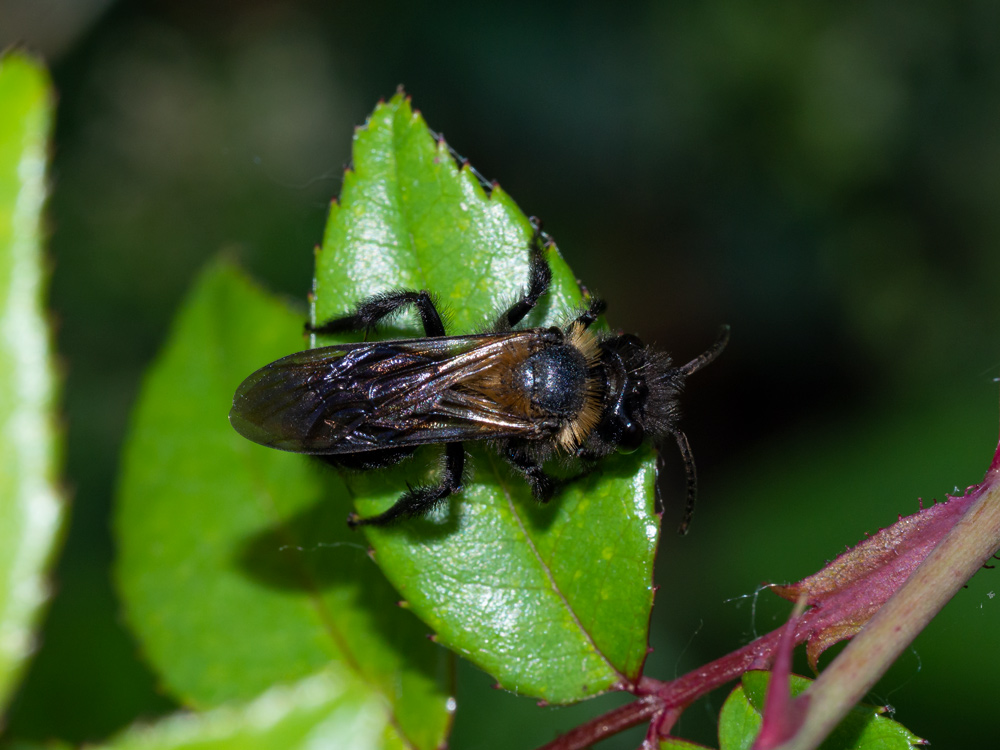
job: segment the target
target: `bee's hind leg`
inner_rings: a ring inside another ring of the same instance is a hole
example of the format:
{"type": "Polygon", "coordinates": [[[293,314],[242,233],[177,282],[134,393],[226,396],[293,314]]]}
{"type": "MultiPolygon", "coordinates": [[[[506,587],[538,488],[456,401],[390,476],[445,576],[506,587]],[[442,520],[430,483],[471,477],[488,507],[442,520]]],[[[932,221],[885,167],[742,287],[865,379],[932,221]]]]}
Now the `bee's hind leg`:
{"type": "Polygon", "coordinates": [[[416,291],[404,289],[381,293],[359,302],[351,314],[330,320],[318,325],[305,324],[306,332],[328,334],[352,331],[369,331],[383,320],[409,305],[416,307],[422,322],[426,336],[431,337],[445,336],[445,328],[431,296],[427,291],[416,291]]]}
{"type": "Polygon", "coordinates": [[[378,526],[388,526],[402,519],[422,515],[451,494],[461,491],[465,457],[464,449],[462,443],[446,443],[445,452],[445,463],[442,479],[437,486],[411,488],[403,495],[389,509],[378,515],[367,518],[361,518],[354,513],[349,515],[348,523],[352,528],[363,525],[378,526]]]}

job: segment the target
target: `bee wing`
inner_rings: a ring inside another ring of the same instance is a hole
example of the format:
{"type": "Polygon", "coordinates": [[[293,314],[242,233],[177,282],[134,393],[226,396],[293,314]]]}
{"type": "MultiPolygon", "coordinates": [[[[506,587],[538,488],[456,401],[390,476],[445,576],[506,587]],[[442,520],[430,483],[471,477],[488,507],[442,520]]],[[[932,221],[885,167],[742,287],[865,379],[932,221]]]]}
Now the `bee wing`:
{"type": "Polygon", "coordinates": [[[292,452],[315,454],[353,453],[388,447],[515,436],[537,437],[541,427],[526,414],[510,413],[484,395],[461,388],[494,365],[498,355],[519,341],[531,341],[531,330],[506,333],[352,344],[303,351],[275,361],[250,375],[237,389],[229,421],[242,436],[263,445],[292,452]]]}

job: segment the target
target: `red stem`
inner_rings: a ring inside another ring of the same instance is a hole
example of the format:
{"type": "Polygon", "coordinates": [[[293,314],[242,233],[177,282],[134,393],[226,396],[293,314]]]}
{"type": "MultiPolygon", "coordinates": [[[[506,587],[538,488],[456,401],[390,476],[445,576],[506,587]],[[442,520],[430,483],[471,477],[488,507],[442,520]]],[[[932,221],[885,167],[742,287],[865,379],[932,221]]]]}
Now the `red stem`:
{"type": "Polygon", "coordinates": [[[606,738],[651,719],[662,709],[662,703],[654,696],[648,695],[613,710],[582,725],[562,735],[538,749],[541,750],[582,750],[606,738]]]}
{"type": "MultiPolygon", "coordinates": [[[[664,682],[644,677],[632,690],[639,697],[636,701],[608,712],[564,734],[538,750],[582,750],[597,742],[645,721],[655,719],[660,736],[666,736],[684,709],[696,700],[712,690],[736,679],[749,670],[769,669],[779,646],[783,628],[778,628],[741,648],[669,682],[664,682]]],[[[815,629],[823,627],[824,613],[822,609],[811,609],[802,616],[794,633],[794,644],[803,643],[815,629]]]]}

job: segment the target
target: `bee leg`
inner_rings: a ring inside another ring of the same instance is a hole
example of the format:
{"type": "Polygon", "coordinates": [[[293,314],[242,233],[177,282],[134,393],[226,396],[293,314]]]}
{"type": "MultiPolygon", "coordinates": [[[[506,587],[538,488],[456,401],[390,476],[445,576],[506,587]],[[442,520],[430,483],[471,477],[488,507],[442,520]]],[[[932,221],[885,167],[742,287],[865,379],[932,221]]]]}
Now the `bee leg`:
{"type": "Polygon", "coordinates": [[[305,324],[306,332],[328,334],[351,331],[367,331],[372,329],[381,321],[409,305],[415,306],[420,316],[427,337],[439,337],[445,335],[445,329],[432,298],[427,291],[396,290],[376,295],[360,302],[351,314],[330,320],[320,325],[305,324]]]}
{"type": "Polygon", "coordinates": [[[587,328],[596,321],[599,316],[606,310],[607,305],[602,299],[595,297],[591,297],[588,308],[577,317],[574,322],[581,324],[583,328],[587,328]]]}
{"type": "Polygon", "coordinates": [[[461,491],[465,457],[464,449],[462,443],[447,443],[445,450],[445,465],[442,479],[437,486],[411,488],[397,500],[395,504],[381,514],[367,518],[360,518],[354,512],[348,516],[348,523],[352,528],[363,525],[378,526],[387,526],[405,518],[422,515],[443,499],[454,493],[461,491]]]}
{"type": "Polygon", "coordinates": [[[398,447],[355,453],[345,454],[315,455],[317,459],[332,466],[343,468],[354,471],[360,471],[385,468],[392,466],[411,456],[415,451],[416,447],[398,447]]]}
{"type": "Polygon", "coordinates": [[[521,321],[534,307],[539,299],[548,289],[551,283],[552,273],[543,253],[543,242],[541,224],[537,219],[532,218],[534,232],[530,245],[530,252],[528,284],[521,298],[503,313],[499,317],[494,327],[497,330],[508,330],[521,321]]]}
{"type": "Polygon", "coordinates": [[[542,503],[547,503],[564,483],[544,472],[539,462],[525,452],[521,446],[511,441],[504,452],[504,456],[513,467],[524,476],[528,483],[536,500],[542,503]]]}

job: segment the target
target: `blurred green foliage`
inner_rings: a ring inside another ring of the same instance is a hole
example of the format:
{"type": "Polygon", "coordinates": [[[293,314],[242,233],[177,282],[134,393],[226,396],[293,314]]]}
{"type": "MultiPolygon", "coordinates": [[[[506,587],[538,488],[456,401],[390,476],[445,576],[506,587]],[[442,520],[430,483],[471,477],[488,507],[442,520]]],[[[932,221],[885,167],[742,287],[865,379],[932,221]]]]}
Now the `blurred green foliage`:
{"type": "MultiPolygon", "coordinates": [[[[720,712],[719,747],[723,750],[751,750],[755,737],[762,727],[766,704],[770,696],[768,690],[772,675],[768,672],[751,671],[744,674],[740,682],[726,700],[720,712]]],[[[897,722],[886,716],[883,708],[860,703],[853,709],[822,744],[821,750],[842,750],[846,748],[858,748],[862,750],[911,750],[924,742],[897,722]]],[[[798,696],[808,688],[812,681],[793,674],[788,680],[787,693],[794,697],[798,696]]]]}
{"type": "Polygon", "coordinates": [[[23,54],[0,57],[0,213],[0,705],[5,705],[30,660],[42,609],[50,594],[48,575],[65,521],[65,504],[59,490],[62,450],[62,437],[56,423],[57,391],[58,382],[46,316],[46,283],[43,228],[47,150],[54,102],[50,82],[43,65],[23,54]]]}
{"type": "MultiPolygon", "coordinates": [[[[0,7],[1,44],[19,39],[48,53],[59,98],[49,214],[58,347],[66,364],[67,482],[75,497],[71,525],[41,646],[11,710],[5,738],[99,739],[137,717],[169,710],[122,625],[109,574],[112,554],[108,522],[122,436],[142,371],[164,340],[169,320],[197,270],[223,247],[233,250],[256,277],[303,304],[330,199],[338,193],[353,126],[402,82],[432,123],[488,177],[499,179],[527,213],[540,215],[581,280],[610,301],[608,321],[688,357],[704,349],[722,321],[734,327],[731,347],[685,394],[686,422],[702,477],[701,505],[688,538],[663,537],[649,674],[667,678],[720,654],[778,623],[788,607],[754,591],[762,580],[795,580],[917,503],[979,480],[988,463],[997,435],[1000,304],[991,283],[1000,268],[1000,128],[1000,6],[987,2],[899,2],[762,8],[724,0],[690,3],[435,4],[202,2],[92,4],[93,14],[68,23],[57,6],[20,26],[0,7]]],[[[994,645],[1000,618],[992,571],[981,572],[876,688],[871,700],[895,704],[900,720],[919,735],[952,746],[986,746],[995,735],[987,702],[1000,655],[994,645]]],[[[487,689],[489,678],[463,666],[453,745],[462,748],[517,726],[528,748],[616,699],[555,711],[487,689]]],[[[681,733],[711,742],[720,699],[684,716],[681,733]]],[[[682,502],[682,474],[678,460],[664,476],[668,529],[682,502]]]]}
{"type": "MultiPolygon", "coordinates": [[[[116,582],[128,624],[166,690],[186,706],[204,710],[237,703],[236,713],[251,720],[231,723],[266,747],[332,747],[348,745],[342,733],[323,734],[328,714],[308,711],[299,729],[313,740],[282,745],[254,734],[254,712],[244,704],[275,685],[333,680],[321,703],[359,692],[375,703],[379,731],[391,724],[406,741],[386,744],[426,750],[440,747],[451,724],[448,702],[453,690],[448,654],[426,639],[427,626],[398,609],[398,595],[343,520],[348,490],[335,472],[323,472],[308,460],[254,445],[237,434],[225,418],[237,385],[263,362],[280,357],[301,343],[301,319],[287,306],[248,281],[231,263],[217,262],[201,274],[179,312],[166,345],[144,382],[125,447],[115,515],[116,582]]],[[[277,699],[279,715],[297,712],[287,697],[277,699]]],[[[210,722],[200,729],[212,735],[210,722]]]]}

